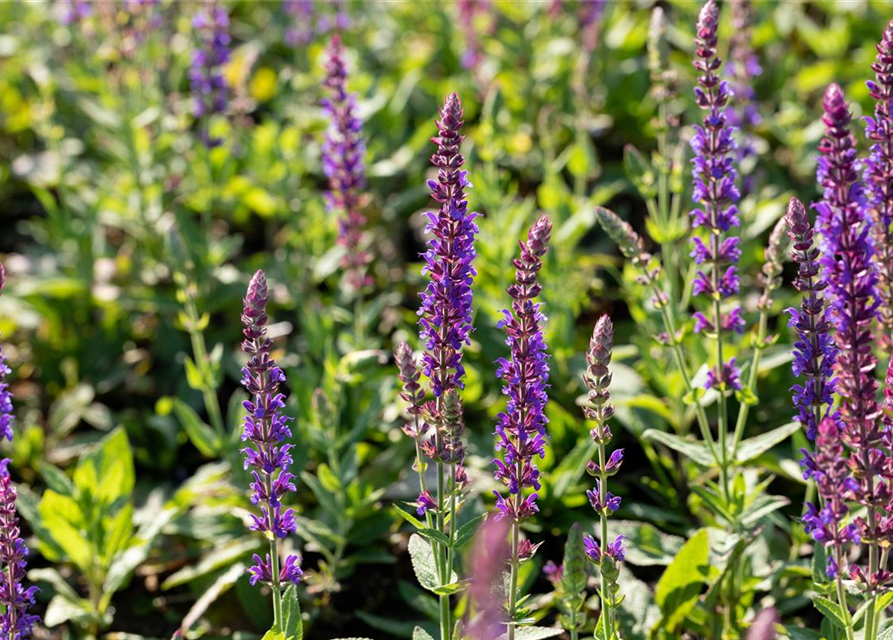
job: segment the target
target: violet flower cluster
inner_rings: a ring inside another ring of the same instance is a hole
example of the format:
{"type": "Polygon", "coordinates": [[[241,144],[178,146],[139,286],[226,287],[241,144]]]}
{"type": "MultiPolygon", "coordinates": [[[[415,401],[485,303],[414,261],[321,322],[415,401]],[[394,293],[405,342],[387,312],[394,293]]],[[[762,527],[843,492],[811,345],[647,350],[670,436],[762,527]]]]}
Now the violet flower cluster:
{"type": "Polygon", "coordinates": [[[363,212],[363,190],[366,184],[364,159],[365,143],[362,134],[362,123],[356,114],[356,97],[346,90],[347,74],[340,37],[336,35],[331,39],[326,66],[327,77],[324,83],[330,94],[321,103],[330,121],[322,149],[322,163],[324,172],[329,181],[329,190],[326,195],[329,208],[339,212],[338,233],[338,243],[346,249],[341,264],[346,273],[346,283],[350,291],[358,292],[371,283],[371,277],[366,273],[370,257],[366,248],[366,218],[363,212]]]}
{"type": "Polygon", "coordinates": [[[513,260],[517,280],[509,287],[508,292],[512,299],[511,309],[503,311],[504,317],[497,326],[504,329],[507,335],[506,344],[510,347],[511,357],[498,359],[496,375],[505,382],[501,392],[509,397],[506,409],[498,415],[496,427],[496,451],[503,451],[503,460],[494,459],[495,470],[494,476],[508,488],[509,500],[496,491],[496,518],[508,517],[514,524],[528,518],[538,511],[536,504],[540,473],[535,464],[535,457],[544,457],[547,438],[546,426],[548,422],[545,412],[548,401],[549,358],[541,324],[545,319],[540,302],[534,301],[543,289],[536,276],[542,267],[542,258],[547,252],[552,229],[551,221],[543,215],[529,230],[527,241],[520,243],[520,257],[513,260]],[[524,497],[525,488],[531,488],[535,491],[524,497]]]}
{"type": "MultiPolygon", "coordinates": [[[[806,210],[799,200],[791,198],[785,219],[788,226],[788,234],[792,241],[791,256],[798,269],[793,285],[801,295],[800,309],[787,309],[790,319],[788,325],[796,331],[797,337],[794,347],[793,374],[804,381],[792,387],[794,403],[798,411],[797,419],[803,427],[809,440],[815,440],[819,425],[824,418],[830,416],[834,389],[833,368],[836,356],[836,348],[829,332],[830,327],[829,310],[825,302],[824,292],[829,285],[821,275],[820,253],[814,242],[814,232],[806,210]]],[[[810,468],[808,452],[804,460],[806,468],[810,468]]]]}
{"type": "MultiPolygon", "coordinates": [[[[5,459],[0,462],[0,603],[4,608],[4,613],[0,614],[0,638],[12,640],[25,640],[31,636],[32,627],[40,621],[39,617],[28,612],[35,603],[36,587],[25,588],[23,584],[25,577],[29,550],[22,538],[16,506],[17,492],[12,483],[8,468],[11,460],[5,459]]],[[[12,397],[5,377],[11,373],[0,348],[0,438],[13,439],[13,414],[12,397]]],[[[4,267],[0,263],[0,296],[5,288],[6,276],[4,267]]]]}
{"type": "Polygon", "coordinates": [[[864,119],[866,137],[874,143],[864,164],[863,180],[872,218],[875,247],[874,263],[877,275],[877,290],[881,303],[879,308],[881,325],[880,343],[887,352],[893,351],[893,116],[890,111],[893,100],[893,20],[884,31],[882,39],[877,46],[877,57],[871,68],[875,73],[875,80],[866,82],[870,93],[875,102],[874,117],[869,116],[864,119]]]}
{"type": "MultiPolygon", "coordinates": [[[[193,27],[201,41],[200,46],[195,49],[189,72],[190,84],[194,99],[194,115],[198,120],[226,111],[229,99],[229,89],[223,73],[223,66],[229,61],[231,38],[229,32],[229,17],[225,7],[214,4],[199,10],[193,18],[193,27]]],[[[211,137],[205,127],[202,131],[202,139],[208,147],[218,146],[221,141],[211,137]]]]}
{"type": "Polygon", "coordinates": [[[61,10],[60,19],[61,24],[65,26],[82,22],[93,15],[93,8],[90,0],[59,0],[59,6],[61,10]]]}
{"type": "MultiPolygon", "coordinates": [[[[699,266],[693,285],[693,293],[713,301],[715,310],[711,318],[700,312],[695,313],[695,332],[706,332],[716,335],[718,340],[723,332],[743,332],[745,323],[739,306],[725,313],[718,313],[719,302],[739,292],[739,278],[736,264],[740,255],[739,237],[727,235],[732,228],[740,225],[736,203],[739,199],[733,153],[736,147],[732,128],[728,125],[725,112],[731,94],[728,82],[720,78],[717,72],[722,63],[716,52],[717,39],[718,9],[714,0],[709,0],[701,10],[697,24],[695,69],[700,73],[695,93],[697,105],[708,112],[691,143],[695,154],[693,162],[693,200],[701,206],[691,212],[693,228],[706,230],[706,243],[701,236],[693,236],[691,255],[699,266]]],[[[707,388],[741,390],[739,367],[734,359],[717,363],[708,375],[707,388]]]]}
{"type": "Polygon", "coordinates": [[[438,399],[451,389],[464,388],[463,379],[465,371],[462,362],[462,346],[470,343],[472,308],[472,285],[476,272],[473,265],[475,256],[474,241],[478,229],[475,220],[477,213],[469,212],[464,188],[470,186],[466,171],[462,169],[465,160],[459,150],[463,137],[460,132],[463,121],[463,108],[457,95],[453,93],[444,102],[437,125],[439,135],[431,140],[439,147],[430,160],[438,170],[437,179],[427,181],[433,197],[440,205],[439,211],[427,213],[429,221],[425,229],[431,236],[424,254],[425,266],[423,271],[431,280],[420,295],[421,303],[418,313],[421,339],[426,343],[422,363],[424,375],[430,379],[433,395],[438,399]]]}
{"type": "Polygon", "coordinates": [[[285,42],[288,46],[293,47],[309,43],[314,33],[312,25],[314,16],[314,8],[312,0],[282,0],[282,8],[291,21],[291,25],[287,28],[285,36],[285,42]]]}
{"type": "Polygon", "coordinates": [[[272,342],[266,334],[268,290],[264,271],[258,271],[249,283],[242,316],[244,339],[241,347],[250,358],[242,372],[242,383],[252,398],[243,403],[247,413],[244,420],[242,440],[249,444],[242,451],[245,457],[245,469],[251,469],[253,480],[251,502],[260,507],[260,515],[252,514],[250,529],[263,533],[270,542],[270,551],[264,559],[255,553],[253,565],[249,570],[251,584],[267,583],[277,590],[284,583],[298,584],[302,576],[298,555],[288,555],[280,566],[277,540],[285,538],[297,529],[293,509],[283,509],[282,501],[285,495],[296,490],[293,477],[289,470],[292,463],[290,450],[293,446],[284,442],[292,436],[288,417],[281,412],[285,408],[284,395],[279,392],[279,385],[285,381],[285,375],[271,356],[272,342]]]}

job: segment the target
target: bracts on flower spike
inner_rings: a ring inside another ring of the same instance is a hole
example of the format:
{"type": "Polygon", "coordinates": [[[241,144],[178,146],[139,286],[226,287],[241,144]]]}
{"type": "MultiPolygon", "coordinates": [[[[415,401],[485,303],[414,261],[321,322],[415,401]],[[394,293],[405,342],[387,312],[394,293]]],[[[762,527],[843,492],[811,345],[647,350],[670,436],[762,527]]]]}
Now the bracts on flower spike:
{"type": "Polygon", "coordinates": [[[593,424],[590,434],[598,449],[598,460],[587,463],[587,472],[595,477],[595,489],[587,491],[589,501],[599,518],[599,541],[588,535],[584,537],[585,552],[589,558],[599,569],[600,580],[601,616],[598,625],[604,638],[613,639],[616,628],[616,605],[619,592],[619,563],[624,560],[623,536],[616,536],[612,542],[608,537],[608,518],[618,510],[622,499],[608,491],[608,478],[617,474],[623,459],[623,449],[617,449],[607,456],[607,446],[613,438],[608,422],[615,412],[610,400],[610,387],[612,376],[609,367],[613,349],[613,324],[608,316],[602,316],[595,325],[587,354],[587,369],[583,380],[588,390],[588,404],[583,407],[584,416],[593,424]]]}
{"type": "Polygon", "coordinates": [[[242,439],[247,445],[242,451],[245,457],[245,468],[250,469],[253,478],[251,502],[259,507],[259,514],[252,514],[250,529],[261,532],[269,542],[269,551],[264,558],[255,553],[254,564],[249,570],[251,584],[262,583],[269,585],[273,591],[275,621],[281,623],[281,589],[288,584],[297,584],[302,576],[299,557],[291,554],[282,559],[278,542],[297,530],[293,509],[283,507],[283,499],[287,494],[296,490],[293,476],[289,471],[292,461],[290,450],[292,446],[286,442],[292,435],[289,425],[290,418],[283,414],[285,396],[279,392],[279,385],[286,381],[285,376],[271,356],[272,341],[266,334],[268,293],[266,277],[263,271],[258,271],[249,283],[242,316],[244,340],[241,346],[250,359],[242,370],[242,383],[252,398],[243,403],[246,410],[242,439]]]}
{"type": "Polygon", "coordinates": [[[513,621],[509,628],[508,639],[514,639],[515,625],[521,613],[517,610],[519,564],[532,556],[538,546],[520,539],[520,523],[534,515],[538,510],[536,503],[540,474],[534,459],[544,456],[547,439],[547,418],[545,412],[548,401],[547,393],[549,372],[547,347],[541,324],[545,319],[540,302],[535,301],[543,288],[536,280],[550,241],[552,223],[544,215],[530,228],[526,242],[520,242],[520,256],[513,260],[517,280],[507,290],[512,299],[511,309],[503,311],[504,317],[497,325],[507,334],[506,344],[510,347],[510,358],[498,360],[497,376],[505,382],[502,391],[508,398],[506,409],[498,415],[496,429],[496,451],[503,451],[503,458],[493,460],[496,468],[494,476],[508,488],[507,498],[496,492],[497,519],[508,518],[512,523],[512,551],[508,609],[513,621]]]}

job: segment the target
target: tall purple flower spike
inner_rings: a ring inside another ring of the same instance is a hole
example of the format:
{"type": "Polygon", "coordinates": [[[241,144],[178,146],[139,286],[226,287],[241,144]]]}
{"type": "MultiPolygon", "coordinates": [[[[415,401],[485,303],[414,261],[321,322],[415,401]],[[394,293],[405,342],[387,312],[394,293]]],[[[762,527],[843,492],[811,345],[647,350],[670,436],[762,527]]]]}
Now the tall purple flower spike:
{"type": "Polygon", "coordinates": [[[276,540],[285,538],[297,529],[293,509],[283,509],[282,499],[289,492],[294,492],[296,488],[289,469],[292,463],[290,452],[291,445],[284,442],[292,436],[288,423],[290,419],[282,413],[285,403],[283,394],[279,392],[279,386],[286,378],[271,356],[272,342],[266,334],[268,290],[264,271],[258,271],[249,283],[242,316],[244,339],[241,347],[249,357],[246,367],[242,369],[242,383],[252,398],[242,403],[247,413],[244,420],[242,440],[249,444],[242,451],[245,457],[245,468],[250,469],[253,477],[251,502],[259,507],[260,515],[252,514],[250,529],[261,532],[270,540],[271,552],[264,558],[254,555],[254,564],[249,570],[251,584],[266,583],[277,589],[284,583],[298,584],[302,575],[299,556],[288,555],[280,565],[276,540]]]}
{"type": "Polygon", "coordinates": [[[867,82],[868,89],[875,102],[874,116],[865,118],[865,131],[867,138],[873,142],[869,156],[865,161],[863,179],[873,221],[873,232],[876,251],[874,258],[878,281],[877,288],[881,303],[879,308],[882,334],[880,338],[881,345],[888,353],[893,351],[893,116],[890,111],[893,100],[893,20],[884,29],[883,38],[877,46],[877,56],[872,68],[876,76],[875,80],[867,82]]]}
{"type": "MultiPolygon", "coordinates": [[[[6,459],[0,461],[0,602],[6,611],[0,615],[0,638],[19,640],[30,638],[33,625],[39,622],[39,617],[28,613],[34,602],[35,595],[39,590],[35,587],[23,587],[29,550],[21,536],[16,506],[17,493],[12,483],[8,469],[10,460],[6,459]]],[[[12,397],[5,379],[11,372],[0,349],[0,439],[13,440],[13,412],[12,397]]],[[[0,263],[0,296],[5,288],[6,274],[4,267],[0,263]]]]}
{"type": "Polygon", "coordinates": [[[809,439],[815,440],[818,426],[822,419],[831,413],[834,387],[833,370],[836,354],[836,348],[830,333],[829,310],[825,302],[825,291],[828,285],[822,276],[819,261],[820,253],[814,242],[814,232],[803,204],[795,198],[791,198],[786,215],[788,234],[792,241],[791,257],[799,269],[793,285],[801,295],[800,309],[791,308],[786,311],[790,315],[789,326],[797,331],[798,339],[794,345],[793,373],[803,381],[792,388],[794,403],[798,411],[797,419],[804,428],[809,439]]]}
{"type": "Polygon", "coordinates": [[[370,257],[367,251],[366,218],[363,212],[363,190],[366,184],[364,159],[365,142],[362,136],[362,123],[356,114],[356,97],[346,90],[347,71],[343,57],[345,53],[338,35],[332,37],[328,51],[325,85],[330,94],[321,102],[330,122],[322,150],[322,161],[324,172],[329,181],[329,190],[326,195],[329,208],[339,213],[338,241],[345,249],[342,265],[346,272],[346,285],[354,292],[360,291],[372,282],[367,272],[370,257]]]}
{"type": "MultiPolygon", "coordinates": [[[[224,112],[229,102],[229,89],[223,74],[223,66],[229,61],[231,38],[229,32],[229,18],[226,8],[212,3],[208,6],[200,9],[194,16],[192,25],[202,43],[195,50],[188,75],[194,98],[194,114],[197,119],[203,119],[211,115],[224,112]]],[[[209,147],[218,146],[222,141],[211,137],[204,122],[201,134],[204,143],[209,147]]]]}
{"type": "MultiPolygon", "coordinates": [[[[13,396],[10,390],[6,377],[12,373],[6,362],[6,358],[2,350],[2,342],[0,342],[0,441],[4,438],[12,442],[13,437],[14,415],[12,401],[13,396]]],[[[1,296],[5,287],[6,275],[4,267],[0,263],[0,294],[1,296]]],[[[2,340],[2,335],[0,335],[0,340],[2,340]]]]}
{"type": "Polygon", "coordinates": [[[440,205],[440,210],[427,213],[429,221],[425,230],[431,235],[424,254],[425,266],[423,271],[431,280],[421,295],[421,305],[418,313],[421,337],[425,344],[422,366],[423,372],[430,380],[433,394],[438,399],[451,389],[463,388],[462,346],[470,343],[472,311],[472,284],[476,273],[473,263],[475,257],[474,240],[478,229],[475,223],[477,213],[469,212],[464,188],[471,186],[463,169],[464,159],[459,150],[463,137],[460,133],[463,111],[459,97],[454,93],[446,99],[437,122],[439,135],[431,140],[439,147],[430,160],[438,170],[437,179],[427,181],[433,197],[440,205]]]}
{"type": "MultiPolygon", "coordinates": [[[[867,518],[856,518],[858,538],[868,541],[869,565],[877,567],[880,550],[876,541],[888,535],[884,530],[879,505],[889,503],[885,483],[875,480],[888,463],[887,456],[881,447],[880,410],[876,397],[878,386],[874,373],[877,361],[873,351],[872,328],[878,314],[877,276],[872,264],[874,249],[871,237],[871,221],[857,176],[855,140],[850,131],[851,115],[841,87],[833,83],[827,89],[823,100],[825,135],[819,146],[818,180],[823,188],[823,200],[816,204],[823,239],[822,262],[829,285],[827,289],[837,349],[835,365],[836,389],[841,399],[839,417],[842,441],[849,450],[850,479],[846,497],[867,506],[867,518]]],[[[878,571],[865,576],[858,567],[852,566],[851,575],[874,584],[881,577],[878,571]]],[[[822,452],[819,447],[815,463],[822,452]]]]}
{"type": "MultiPolygon", "coordinates": [[[[707,112],[691,143],[695,156],[693,160],[693,200],[700,206],[691,212],[692,226],[707,233],[693,237],[691,255],[699,266],[693,286],[694,294],[715,302],[736,295],[739,290],[739,278],[736,265],[740,254],[739,237],[727,235],[731,229],[740,225],[736,204],[740,196],[735,183],[737,175],[732,154],[736,147],[732,128],[726,122],[726,107],[731,95],[728,83],[717,74],[722,62],[716,53],[718,10],[714,0],[709,0],[702,8],[697,25],[695,68],[700,73],[695,91],[697,105],[707,112]]],[[[695,331],[719,334],[731,330],[742,333],[744,326],[740,308],[736,307],[718,317],[711,317],[699,312],[695,314],[695,331]]],[[[708,376],[707,387],[740,388],[740,373],[734,358],[725,362],[718,362],[708,376]]]]}
{"type": "MultiPolygon", "coordinates": [[[[753,137],[749,132],[762,121],[757,102],[754,81],[763,72],[752,42],[752,24],[754,8],[751,0],[734,0],[732,4],[732,19],[734,31],[731,37],[729,73],[734,96],[733,107],[728,110],[728,121],[738,132],[738,146],[735,160],[740,164],[756,154],[753,137]]],[[[750,192],[753,186],[752,176],[745,176],[743,188],[745,192],[750,192]]]]}
{"type": "Polygon", "coordinates": [[[525,498],[523,494],[526,488],[540,490],[539,473],[534,458],[544,456],[547,439],[545,409],[548,403],[547,391],[549,374],[547,346],[543,334],[541,324],[545,317],[541,310],[541,303],[535,301],[543,288],[537,281],[537,275],[542,266],[542,259],[548,249],[553,224],[543,215],[529,230],[527,241],[520,243],[520,257],[512,261],[516,271],[516,282],[509,287],[508,292],[512,299],[511,310],[503,311],[504,317],[497,325],[507,333],[506,344],[510,347],[511,358],[498,360],[497,376],[504,382],[503,393],[509,397],[506,410],[498,415],[496,427],[496,451],[504,451],[503,460],[495,459],[495,477],[509,489],[509,499],[494,491],[496,496],[497,518],[507,517],[514,522],[520,522],[537,512],[535,491],[525,498]]]}

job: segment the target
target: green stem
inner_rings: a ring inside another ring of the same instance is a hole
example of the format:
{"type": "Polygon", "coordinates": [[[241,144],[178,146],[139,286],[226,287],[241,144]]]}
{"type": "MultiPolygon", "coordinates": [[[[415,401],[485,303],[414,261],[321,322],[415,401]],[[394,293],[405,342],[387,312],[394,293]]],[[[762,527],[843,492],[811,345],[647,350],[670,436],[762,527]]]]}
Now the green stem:
{"type": "MultiPolygon", "coordinates": [[[[839,606],[845,619],[844,621],[846,626],[845,630],[847,640],[854,640],[854,631],[851,616],[847,605],[846,594],[842,579],[839,574],[836,579],[836,590],[839,606]]],[[[838,550],[838,567],[842,561],[841,555],[838,550]]]]}
{"type": "MultiPolygon", "coordinates": [[[[442,461],[437,461],[438,482],[437,511],[437,530],[445,534],[444,500],[445,488],[444,465],[442,461]]],[[[451,613],[448,595],[439,595],[441,634],[442,640],[449,640],[451,635],[451,613]]],[[[444,546],[437,544],[435,556],[439,557],[440,571],[440,583],[445,586],[450,580],[450,576],[447,571],[444,546]]]]}
{"type": "MultiPolygon", "coordinates": [[[[758,329],[747,384],[747,389],[754,395],[757,383],[759,366],[768,328],[768,312],[764,310],[760,312],[758,329]]],[[[744,432],[750,409],[750,405],[745,403],[740,408],[735,428],[731,451],[733,460],[734,460],[744,432]]]]}
{"type": "MultiPolygon", "coordinates": [[[[724,359],[723,354],[722,325],[721,304],[719,299],[715,297],[713,306],[714,316],[714,328],[716,332],[716,370],[720,380],[719,384],[718,405],[719,420],[718,425],[719,444],[721,456],[720,470],[723,492],[727,505],[731,502],[728,473],[728,450],[727,445],[728,405],[724,381],[722,380],[724,359]]],[[[714,279],[718,278],[717,268],[714,266],[714,279]]]]}
{"type": "MultiPolygon", "coordinates": [[[[601,599],[601,611],[606,639],[610,639],[614,633],[613,611],[608,599],[608,584],[604,571],[600,569],[601,599]]],[[[607,476],[604,472],[606,464],[606,454],[604,442],[598,444],[599,467],[601,473],[599,489],[601,503],[603,507],[607,502],[607,476]]],[[[602,512],[600,516],[600,540],[602,563],[608,554],[608,526],[606,513],[602,512]]]]}
{"type": "Polygon", "coordinates": [[[514,640],[515,636],[515,616],[517,604],[517,596],[519,576],[519,568],[520,564],[519,559],[520,528],[518,520],[514,520],[512,524],[511,537],[511,565],[510,584],[508,608],[510,617],[507,633],[508,640],[514,640]]]}

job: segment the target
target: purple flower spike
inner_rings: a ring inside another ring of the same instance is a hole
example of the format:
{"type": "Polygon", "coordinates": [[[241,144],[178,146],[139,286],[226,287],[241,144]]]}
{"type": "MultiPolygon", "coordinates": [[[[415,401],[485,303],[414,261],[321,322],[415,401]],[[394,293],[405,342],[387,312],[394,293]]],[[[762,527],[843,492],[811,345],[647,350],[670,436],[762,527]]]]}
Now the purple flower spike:
{"type": "MultiPolygon", "coordinates": [[[[13,438],[14,415],[12,402],[13,396],[10,390],[6,377],[11,374],[11,370],[6,363],[6,357],[3,352],[2,347],[2,342],[0,342],[0,441],[4,438],[12,442],[13,438]]],[[[5,270],[2,264],[0,264],[0,295],[2,295],[6,279],[5,270]]]]}
{"type": "MultiPolygon", "coordinates": [[[[229,61],[231,38],[229,32],[229,17],[225,8],[212,3],[208,6],[200,9],[193,18],[193,27],[201,42],[199,47],[195,50],[189,73],[190,84],[194,97],[194,116],[200,120],[226,110],[229,99],[229,89],[223,74],[223,66],[229,61]]],[[[205,122],[201,132],[203,141],[209,148],[218,146],[223,141],[211,137],[205,122]]]]}
{"type": "MultiPolygon", "coordinates": [[[[282,500],[287,493],[296,491],[288,470],[293,461],[290,454],[291,445],[284,442],[292,436],[289,424],[290,418],[281,413],[285,405],[283,394],[278,392],[280,383],[285,382],[285,376],[271,356],[272,342],[266,335],[268,291],[264,271],[258,271],[250,282],[244,302],[242,318],[245,339],[241,347],[249,357],[246,367],[242,369],[242,383],[252,398],[243,404],[246,411],[242,439],[250,445],[243,449],[245,468],[252,470],[252,503],[260,507],[260,514],[252,514],[251,529],[264,533],[275,549],[273,540],[285,538],[297,529],[293,509],[283,509],[282,500]]],[[[260,580],[278,589],[283,582],[273,569],[269,554],[265,561],[255,555],[255,565],[249,569],[253,584],[260,580]]],[[[283,560],[281,572],[287,569],[288,581],[297,582],[301,575],[298,556],[289,555],[283,560]]]]}
{"type": "Polygon", "coordinates": [[[17,492],[12,484],[8,469],[9,460],[5,459],[0,462],[0,565],[0,602],[6,610],[0,616],[0,637],[12,640],[24,640],[31,637],[32,627],[39,622],[40,617],[28,613],[30,608],[35,604],[35,596],[39,589],[32,587],[25,588],[22,583],[25,577],[29,550],[21,536],[16,506],[17,492]]]}
{"type": "Polygon", "coordinates": [[[537,494],[529,494],[523,512],[521,497],[525,488],[539,489],[539,471],[535,465],[535,458],[544,456],[547,437],[545,408],[548,403],[547,393],[549,373],[547,346],[542,331],[541,322],[545,320],[540,303],[534,301],[543,288],[537,281],[537,275],[542,266],[542,259],[547,251],[552,229],[551,221],[543,215],[529,230],[527,242],[520,242],[520,257],[513,260],[517,280],[507,290],[513,300],[510,310],[504,311],[504,319],[497,324],[507,333],[506,344],[510,347],[511,358],[498,360],[497,376],[504,381],[503,392],[509,399],[505,411],[498,414],[496,429],[496,450],[504,452],[504,460],[494,459],[497,469],[494,475],[508,488],[511,504],[502,509],[503,514],[513,517],[517,522],[536,511],[534,503],[537,494]]]}
{"type": "Polygon", "coordinates": [[[893,116],[890,111],[893,100],[893,20],[885,28],[882,40],[877,46],[877,57],[872,67],[877,80],[867,82],[869,92],[876,102],[873,117],[865,117],[865,131],[867,138],[873,142],[869,156],[864,163],[864,184],[874,224],[873,229],[876,251],[874,258],[878,281],[877,288],[881,303],[879,310],[882,330],[881,345],[889,353],[893,348],[893,116]]]}
{"type": "Polygon", "coordinates": [[[807,437],[812,441],[816,437],[818,425],[830,413],[833,402],[834,380],[832,376],[836,353],[836,348],[830,334],[829,310],[825,304],[824,292],[829,284],[821,276],[820,253],[814,242],[814,233],[806,210],[799,200],[791,198],[785,219],[788,227],[788,234],[792,241],[791,257],[798,267],[798,272],[793,285],[802,296],[800,309],[787,309],[790,319],[788,325],[797,331],[798,338],[794,346],[793,373],[804,381],[791,388],[798,413],[797,419],[805,429],[807,437]]]}
{"type": "Polygon", "coordinates": [[[431,140],[439,147],[430,162],[438,169],[437,179],[428,182],[433,198],[441,205],[439,211],[427,213],[429,221],[426,230],[431,236],[423,256],[426,264],[423,271],[431,280],[422,295],[419,313],[420,336],[426,344],[422,363],[423,373],[430,379],[434,397],[438,398],[451,389],[463,388],[462,346],[470,343],[472,290],[471,286],[476,275],[473,263],[475,257],[474,240],[478,229],[474,221],[478,213],[468,212],[465,190],[470,184],[463,168],[464,159],[459,150],[463,137],[460,133],[463,111],[458,95],[452,93],[443,104],[437,124],[439,135],[431,140]]]}
{"type": "MultiPolygon", "coordinates": [[[[729,124],[738,130],[739,138],[736,160],[740,166],[750,158],[756,156],[756,151],[753,136],[747,132],[761,123],[762,119],[759,112],[754,85],[754,79],[763,74],[759,59],[753,47],[752,38],[753,5],[751,0],[734,0],[732,7],[733,34],[731,38],[729,74],[732,84],[732,91],[734,95],[734,108],[728,111],[729,124]]],[[[744,179],[744,192],[751,192],[753,179],[749,176],[744,179]]]]}
{"type": "MultiPolygon", "coordinates": [[[[707,112],[691,143],[695,156],[693,160],[693,198],[698,206],[691,213],[693,227],[707,232],[701,237],[693,236],[692,257],[705,268],[697,272],[693,286],[693,294],[713,300],[720,300],[736,295],[739,290],[739,279],[736,266],[740,251],[737,237],[723,235],[740,224],[736,204],[740,196],[735,183],[737,176],[733,154],[736,148],[734,128],[727,123],[726,108],[731,96],[729,84],[717,75],[722,63],[716,52],[717,40],[718,8],[713,0],[708,0],[701,10],[696,29],[696,55],[693,65],[700,75],[695,92],[697,105],[707,112]]],[[[735,307],[728,314],[728,321],[719,316],[709,320],[702,314],[696,318],[696,330],[715,332],[718,340],[722,332],[739,331],[743,322],[740,309],[735,307]]],[[[717,363],[708,376],[707,389],[723,384],[726,389],[740,389],[740,373],[733,359],[727,362],[717,363]]]]}
{"type": "Polygon", "coordinates": [[[338,241],[345,249],[342,265],[346,272],[346,284],[351,291],[358,292],[373,282],[367,272],[370,257],[367,251],[366,218],[363,212],[363,190],[366,184],[364,159],[365,142],[362,136],[362,123],[356,114],[356,97],[346,90],[347,72],[343,57],[344,53],[340,38],[337,34],[330,41],[326,66],[327,75],[325,85],[330,95],[321,102],[330,123],[322,149],[322,161],[324,172],[329,181],[329,190],[326,195],[329,208],[339,213],[338,241]]]}

